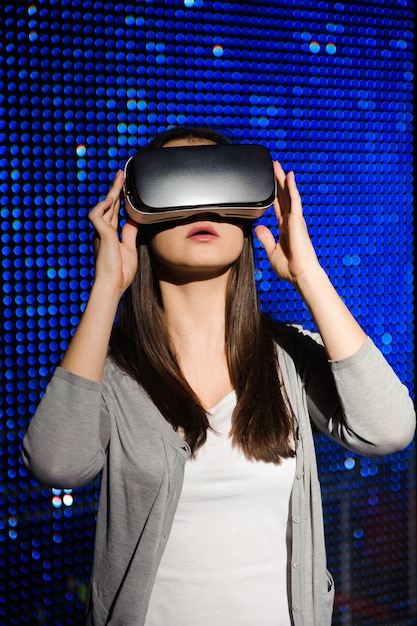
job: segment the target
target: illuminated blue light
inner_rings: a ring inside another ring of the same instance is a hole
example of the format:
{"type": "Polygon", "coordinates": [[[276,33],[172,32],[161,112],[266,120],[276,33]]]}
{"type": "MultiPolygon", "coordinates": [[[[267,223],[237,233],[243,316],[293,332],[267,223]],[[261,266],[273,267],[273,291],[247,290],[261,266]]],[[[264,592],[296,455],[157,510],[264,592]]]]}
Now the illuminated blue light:
{"type": "MultiPolygon", "coordinates": [[[[5,100],[0,105],[0,166],[4,355],[8,370],[5,378],[7,417],[0,424],[10,445],[4,453],[10,485],[19,481],[18,444],[54,366],[59,362],[87,300],[93,273],[88,210],[107,193],[112,172],[162,127],[180,123],[208,123],[232,129],[238,141],[263,142],[288,170],[295,169],[301,189],[307,218],[320,259],[339,291],[406,383],[413,386],[413,255],[412,104],[413,56],[410,6],[401,0],[394,20],[392,4],[382,0],[377,6],[349,7],[345,4],[278,7],[271,3],[258,12],[249,4],[191,1],[161,5],[150,2],[114,6],[89,0],[63,1],[47,9],[33,2],[15,23],[18,42],[5,41],[6,77],[0,84],[5,100]]],[[[408,588],[399,558],[395,576],[379,567],[371,569],[360,554],[371,536],[377,536],[381,518],[393,547],[398,537],[412,533],[397,503],[407,498],[407,478],[414,469],[413,447],[383,464],[361,461],[320,440],[319,461],[325,498],[333,502],[325,525],[330,539],[329,559],[340,581],[344,575],[331,539],[341,531],[356,544],[347,548],[355,572],[350,591],[362,593],[363,581],[382,572],[378,585],[381,610],[389,610],[395,587],[408,588]],[[342,529],[336,516],[339,492],[352,499],[348,527],[342,529]],[[396,527],[378,510],[388,495],[395,498],[396,527]],[[369,493],[364,485],[375,485],[378,491],[369,493]]],[[[61,623],[63,614],[77,611],[72,602],[62,609],[63,559],[41,570],[53,549],[79,552],[80,582],[70,589],[85,587],[87,562],[91,557],[97,485],[71,494],[57,493],[61,506],[52,506],[50,490],[41,492],[35,482],[16,491],[0,486],[3,498],[14,508],[12,529],[10,554],[27,564],[20,591],[13,590],[16,611],[35,588],[37,601],[51,623],[61,623]],[[27,532],[25,502],[30,502],[31,532],[40,539],[29,547],[22,533],[27,532]],[[46,592],[43,597],[34,573],[45,575],[46,592]],[[80,535],[74,540],[74,518],[80,535]],[[64,500],[67,495],[75,501],[67,505],[64,500]]],[[[296,293],[275,277],[258,244],[256,277],[263,308],[282,320],[315,327],[296,293]]],[[[335,610],[335,625],[340,615],[354,624],[351,607],[335,610]]],[[[408,616],[399,613],[397,622],[406,623],[408,616]]],[[[17,571],[14,563],[6,564],[7,572],[17,571]]],[[[20,11],[9,1],[5,10],[20,11]]],[[[272,224],[270,212],[263,221],[272,224]]],[[[399,595],[407,605],[406,591],[399,595]]]]}
{"type": "Polygon", "coordinates": [[[309,50],[314,54],[316,54],[320,52],[320,45],[318,42],[314,41],[312,41],[309,45],[309,50]]]}

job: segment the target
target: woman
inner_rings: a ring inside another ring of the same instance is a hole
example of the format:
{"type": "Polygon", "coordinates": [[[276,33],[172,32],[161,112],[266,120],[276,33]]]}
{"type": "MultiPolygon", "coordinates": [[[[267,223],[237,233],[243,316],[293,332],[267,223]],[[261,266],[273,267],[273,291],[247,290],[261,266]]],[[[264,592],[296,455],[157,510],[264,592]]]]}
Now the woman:
{"type": "MultiPolygon", "coordinates": [[[[330,626],[334,591],[326,565],[321,504],[311,424],[355,452],[368,455],[392,453],[405,447],[413,437],[416,419],[408,392],[340,299],[319,263],[307,232],[295,179],[274,162],[278,193],[274,205],[280,234],[277,242],[267,227],[259,225],[254,229],[278,277],[294,285],[311,311],[321,337],[318,341],[294,328],[272,323],[260,313],[256,292],[250,228],[245,223],[221,220],[210,214],[199,215],[177,224],[156,228],[127,222],[118,238],[119,199],[125,178],[120,170],[106,199],[98,203],[89,215],[98,235],[95,279],[86,310],[60,367],[54,374],[24,440],[23,459],[40,482],[57,487],[78,487],[102,473],[88,624],[164,626],[197,625],[330,626]]],[[[176,128],[156,138],[151,146],[164,148],[229,142],[224,136],[209,130],[176,128]]]]}

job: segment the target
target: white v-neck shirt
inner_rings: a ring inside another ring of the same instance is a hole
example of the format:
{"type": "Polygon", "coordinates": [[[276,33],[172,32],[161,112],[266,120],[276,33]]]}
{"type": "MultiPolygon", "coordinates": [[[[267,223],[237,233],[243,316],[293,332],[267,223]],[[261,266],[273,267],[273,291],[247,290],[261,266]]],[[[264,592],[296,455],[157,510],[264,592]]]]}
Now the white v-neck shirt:
{"type": "Polygon", "coordinates": [[[236,403],[236,392],[231,392],[209,411],[210,422],[216,433],[209,430],[206,443],[198,452],[197,458],[186,462],[183,488],[168,542],[160,563],[150,601],[145,626],[290,626],[288,565],[291,561],[289,516],[291,491],[295,473],[295,458],[281,460],[281,465],[247,460],[240,450],[231,446],[230,431],[232,413],[236,403]]]}

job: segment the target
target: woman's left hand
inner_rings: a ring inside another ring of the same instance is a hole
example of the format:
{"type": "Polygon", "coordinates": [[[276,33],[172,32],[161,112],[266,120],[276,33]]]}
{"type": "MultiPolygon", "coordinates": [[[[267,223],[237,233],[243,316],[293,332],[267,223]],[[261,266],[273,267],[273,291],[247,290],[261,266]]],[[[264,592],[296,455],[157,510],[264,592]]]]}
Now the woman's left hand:
{"type": "Polygon", "coordinates": [[[255,234],[264,247],[272,267],[279,278],[290,282],[296,286],[301,276],[309,272],[318,270],[319,264],[314,248],[310,239],[305,221],[303,216],[301,199],[298,191],[293,171],[286,175],[279,163],[274,161],[274,170],[277,183],[277,196],[273,204],[279,227],[279,237],[277,242],[270,231],[265,225],[258,225],[255,229],[255,234]]]}

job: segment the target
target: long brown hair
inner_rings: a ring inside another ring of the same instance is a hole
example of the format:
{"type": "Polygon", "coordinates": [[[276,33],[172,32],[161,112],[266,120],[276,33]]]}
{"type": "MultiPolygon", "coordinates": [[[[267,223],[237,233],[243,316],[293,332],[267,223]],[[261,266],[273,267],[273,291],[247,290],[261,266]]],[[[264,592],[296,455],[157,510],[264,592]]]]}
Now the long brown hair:
{"type": "MultiPolygon", "coordinates": [[[[242,253],[231,268],[226,295],[225,319],[226,355],[232,384],[236,392],[237,402],[232,419],[231,437],[233,445],[240,447],[248,459],[278,463],[280,459],[295,456],[292,445],[293,419],[281,385],[272,323],[260,310],[254,274],[254,261],[250,224],[246,229],[242,253]]],[[[193,453],[204,444],[210,425],[206,411],[182,374],[166,328],[160,290],[153,268],[154,263],[149,245],[153,230],[141,227],[137,243],[139,261],[137,274],[123,297],[110,341],[110,353],[116,364],[142,386],[160,411],[175,430],[181,429],[193,453]]],[[[231,142],[224,135],[206,128],[181,128],[177,127],[157,137],[149,146],[160,147],[173,138],[202,138],[221,143],[231,142]]]]}

